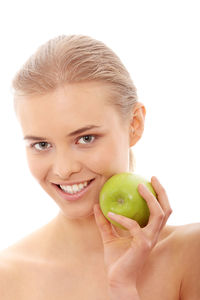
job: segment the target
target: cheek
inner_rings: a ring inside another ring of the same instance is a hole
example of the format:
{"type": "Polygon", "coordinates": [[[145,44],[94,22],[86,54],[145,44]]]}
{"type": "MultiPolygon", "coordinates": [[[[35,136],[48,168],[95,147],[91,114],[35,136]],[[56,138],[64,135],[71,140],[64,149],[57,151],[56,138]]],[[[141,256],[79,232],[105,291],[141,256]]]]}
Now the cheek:
{"type": "Polygon", "coordinates": [[[102,174],[109,177],[112,173],[118,173],[128,171],[129,159],[129,149],[126,143],[116,143],[116,141],[114,141],[110,140],[106,145],[99,147],[94,151],[92,152],[90,156],[87,160],[87,167],[97,173],[102,174]]]}
{"type": "Polygon", "coordinates": [[[29,168],[30,171],[33,177],[39,182],[41,182],[45,177],[45,175],[47,172],[48,167],[44,160],[39,159],[36,157],[30,157],[27,153],[27,160],[29,168]]]}

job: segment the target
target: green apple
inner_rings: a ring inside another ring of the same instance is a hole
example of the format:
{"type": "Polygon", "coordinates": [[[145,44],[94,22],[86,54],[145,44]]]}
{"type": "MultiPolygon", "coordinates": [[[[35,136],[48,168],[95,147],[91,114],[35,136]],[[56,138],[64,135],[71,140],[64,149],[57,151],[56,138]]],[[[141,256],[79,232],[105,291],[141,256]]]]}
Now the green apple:
{"type": "Polygon", "coordinates": [[[146,226],[148,222],[150,214],[149,209],[145,200],[139,193],[137,189],[139,184],[142,183],[151,191],[156,198],[156,194],[150,182],[141,176],[139,175],[128,172],[117,174],[111,177],[106,181],[101,190],[99,197],[100,207],[104,215],[111,223],[120,228],[125,229],[124,226],[121,225],[107,216],[108,212],[112,212],[127,217],[136,221],[142,227],[146,226]]]}

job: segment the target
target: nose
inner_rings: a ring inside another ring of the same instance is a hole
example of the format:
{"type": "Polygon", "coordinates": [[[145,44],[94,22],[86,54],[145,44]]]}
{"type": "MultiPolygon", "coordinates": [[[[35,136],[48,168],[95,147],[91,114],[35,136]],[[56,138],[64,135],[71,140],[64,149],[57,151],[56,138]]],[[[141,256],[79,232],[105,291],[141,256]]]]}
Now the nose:
{"type": "Polygon", "coordinates": [[[71,174],[80,172],[81,168],[81,164],[77,159],[76,155],[69,151],[61,150],[63,151],[57,151],[57,153],[55,155],[53,163],[53,174],[57,176],[64,180],[65,179],[69,178],[71,174]]]}

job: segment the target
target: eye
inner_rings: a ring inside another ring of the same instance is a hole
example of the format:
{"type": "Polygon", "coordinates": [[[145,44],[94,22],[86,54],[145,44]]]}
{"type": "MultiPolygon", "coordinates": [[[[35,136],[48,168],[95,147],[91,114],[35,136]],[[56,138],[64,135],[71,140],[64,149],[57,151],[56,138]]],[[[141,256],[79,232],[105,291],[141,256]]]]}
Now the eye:
{"type": "Polygon", "coordinates": [[[79,142],[79,144],[89,144],[93,142],[95,138],[95,136],[93,135],[86,135],[84,136],[83,136],[77,140],[80,141],[82,140],[84,142],[79,142]]]}
{"type": "Polygon", "coordinates": [[[31,145],[31,147],[37,149],[35,150],[42,151],[48,149],[50,146],[50,144],[46,142],[37,142],[39,143],[35,143],[31,145]]]}

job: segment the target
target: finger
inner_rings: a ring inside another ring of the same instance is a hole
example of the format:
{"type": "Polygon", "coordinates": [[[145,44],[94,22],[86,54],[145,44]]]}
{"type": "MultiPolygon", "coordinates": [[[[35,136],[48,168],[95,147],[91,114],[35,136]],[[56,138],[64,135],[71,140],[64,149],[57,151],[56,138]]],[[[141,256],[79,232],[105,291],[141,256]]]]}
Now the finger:
{"type": "Polygon", "coordinates": [[[144,227],[144,231],[146,231],[152,240],[156,234],[157,237],[157,233],[159,233],[161,229],[162,223],[164,219],[164,213],[157,199],[156,198],[147,187],[143,184],[139,184],[138,186],[138,190],[141,195],[145,200],[146,201],[150,211],[150,214],[149,221],[146,227],[144,227]]]}
{"type": "Polygon", "coordinates": [[[93,210],[94,210],[94,214],[97,226],[98,226],[103,242],[104,243],[110,242],[112,240],[116,238],[112,230],[111,224],[104,216],[100,208],[99,204],[95,204],[93,210]]]}
{"type": "Polygon", "coordinates": [[[116,214],[112,212],[109,212],[108,215],[108,217],[115,221],[129,230],[130,234],[135,237],[137,235],[141,232],[141,229],[139,225],[136,221],[121,215],[116,214]]]}
{"type": "Polygon", "coordinates": [[[109,218],[110,218],[119,223],[123,226],[128,229],[132,238],[131,244],[131,248],[139,247],[143,249],[144,252],[144,250],[148,250],[152,247],[153,243],[152,242],[142,229],[138,223],[134,220],[121,215],[115,214],[111,212],[108,213],[109,218]]]}
{"type": "Polygon", "coordinates": [[[172,212],[172,209],[169,202],[167,194],[163,186],[162,186],[157,178],[158,177],[153,176],[151,179],[151,183],[157,195],[159,203],[163,210],[165,215],[162,226],[163,227],[166,223],[168,219],[172,212]]]}

